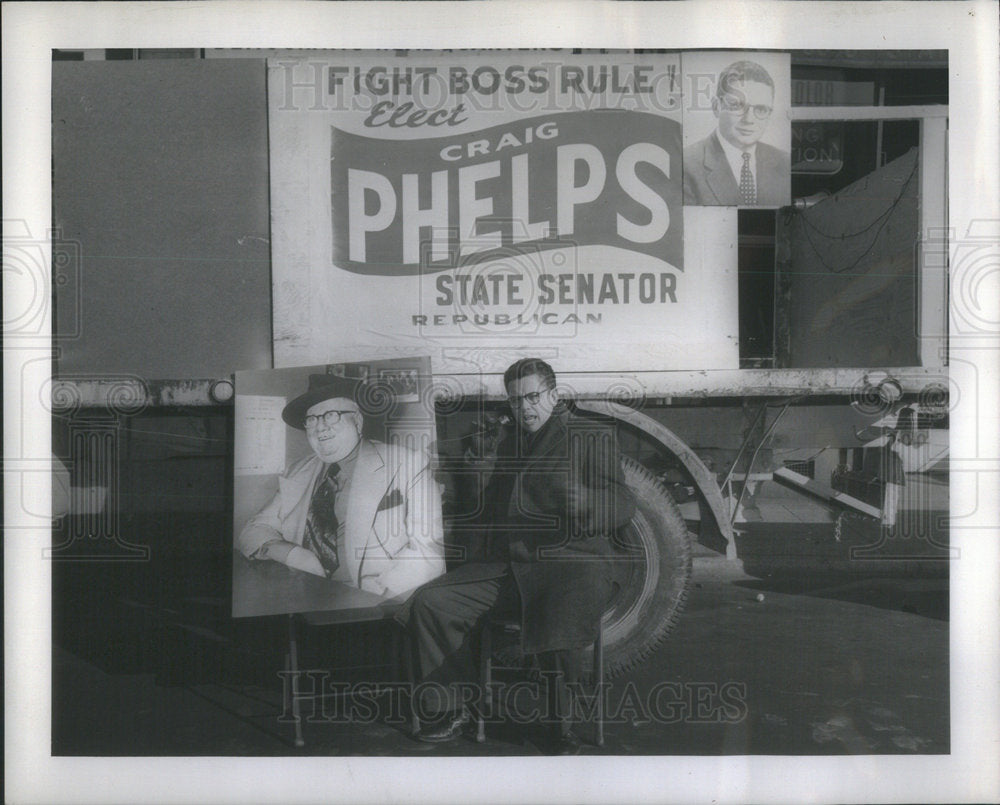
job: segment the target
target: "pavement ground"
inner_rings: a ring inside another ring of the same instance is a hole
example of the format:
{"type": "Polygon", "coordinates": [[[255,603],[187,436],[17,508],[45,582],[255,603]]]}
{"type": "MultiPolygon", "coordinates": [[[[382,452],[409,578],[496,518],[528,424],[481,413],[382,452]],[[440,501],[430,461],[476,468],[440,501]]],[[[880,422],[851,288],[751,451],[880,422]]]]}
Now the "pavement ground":
{"type": "MultiPolygon", "coordinates": [[[[741,564],[715,556],[696,556],[689,601],[676,629],[643,664],[609,684],[603,748],[586,743],[594,735],[590,724],[580,725],[581,754],[650,755],[789,754],[797,755],[949,753],[948,577],[869,576],[852,579],[791,575],[778,580],[749,577],[741,564]]],[[[536,755],[544,752],[543,729],[536,723],[519,724],[509,713],[489,723],[484,744],[465,737],[446,744],[422,744],[411,739],[400,698],[362,696],[351,714],[339,709],[344,699],[325,699],[319,712],[303,703],[305,747],[293,745],[293,724],[285,720],[278,665],[259,674],[212,661],[213,646],[230,638],[203,626],[190,625],[181,637],[159,634],[147,644],[131,644],[128,629],[119,623],[120,639],[99,650],[82,634],[53,647],[53,755],[360,755],[387,756],[536,755]],[[162,656],[185,656],[182,673],[163,670],[162,656]]],[[[133,629],[146,629],[148,615],[138,603],[133,629]]],[[[353,652],[360,666],[370,659],[353,652]]]]}

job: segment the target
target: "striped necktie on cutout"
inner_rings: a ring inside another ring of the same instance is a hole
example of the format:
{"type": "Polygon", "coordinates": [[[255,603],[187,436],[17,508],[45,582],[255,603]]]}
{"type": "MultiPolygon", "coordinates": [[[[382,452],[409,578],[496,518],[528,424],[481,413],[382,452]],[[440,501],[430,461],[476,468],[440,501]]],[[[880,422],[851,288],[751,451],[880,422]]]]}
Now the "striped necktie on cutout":
{"type": "Polygon", "coordinates": [[[327,469],[312,498],[306,523],[305,536],[306,546],[316,554],[329,578],[339,567],[338,547],[338,534],[340,526],[335,510],[336,496],[341,486],[338,476],[340,465],[332,462],[327,469]]]}

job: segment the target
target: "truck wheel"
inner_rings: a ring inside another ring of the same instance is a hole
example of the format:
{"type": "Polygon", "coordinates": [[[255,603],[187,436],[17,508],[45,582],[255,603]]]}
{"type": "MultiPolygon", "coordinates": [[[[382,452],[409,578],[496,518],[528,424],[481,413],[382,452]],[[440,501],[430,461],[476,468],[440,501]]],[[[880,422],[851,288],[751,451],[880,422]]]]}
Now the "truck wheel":
{"type": "Polygon", "coordinates": [[[620,560],[615,563],[615,590],[611,605],[603,617],[605,674],[608,679],[625,673],[643,662],[664,640],[677,621],[686,600],[691,572],[691,543],[686,525],[673,499],[651,473],[630,457],[622,457],[625,480],[637,499],[637,510],[629,525],[621,530],[618,541],[620,560]]]}

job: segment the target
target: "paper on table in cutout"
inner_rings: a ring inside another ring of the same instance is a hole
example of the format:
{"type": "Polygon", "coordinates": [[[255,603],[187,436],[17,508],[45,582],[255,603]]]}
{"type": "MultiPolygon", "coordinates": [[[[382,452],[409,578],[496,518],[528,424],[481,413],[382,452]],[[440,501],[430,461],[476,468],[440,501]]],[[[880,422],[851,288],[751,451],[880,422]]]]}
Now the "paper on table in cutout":
{"type": "Polygon", "coordinates": [[[254,475],[279,474],[285,469],[286,427],[280,415],[286,403],[285,397],[249,395],[237,395],[235,406],[236,422],[235,451],[235,472],[239,475],[254,475]]]}

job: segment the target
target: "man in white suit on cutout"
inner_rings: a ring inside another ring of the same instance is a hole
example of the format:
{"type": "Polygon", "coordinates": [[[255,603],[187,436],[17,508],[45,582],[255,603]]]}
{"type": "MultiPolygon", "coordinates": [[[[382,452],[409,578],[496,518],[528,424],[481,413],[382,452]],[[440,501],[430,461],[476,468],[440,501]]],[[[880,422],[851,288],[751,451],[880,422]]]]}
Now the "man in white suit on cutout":
{"type": "Polygon", "coordinates": [[[250,519],[237,538],[236,549],[252,560],[273,561],[390,598],[412,590],[445,572],[440,491],[434,479],[428,456],[409,449],[362,437],[364,389],[359,382],[339,376],[311,374],[307,392],[288,403],[281,414],[288,426],[304,430],[313,454],[291,465],[278,479],[278,490],[272,500],[250,519]]]}

